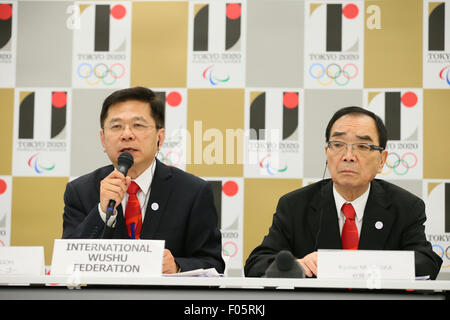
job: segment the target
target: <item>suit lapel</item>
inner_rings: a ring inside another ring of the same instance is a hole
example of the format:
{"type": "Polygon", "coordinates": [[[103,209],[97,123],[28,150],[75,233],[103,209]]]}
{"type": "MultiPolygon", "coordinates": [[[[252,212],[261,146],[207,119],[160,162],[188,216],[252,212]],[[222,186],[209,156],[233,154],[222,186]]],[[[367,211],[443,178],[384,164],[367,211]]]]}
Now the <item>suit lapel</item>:
{"type": "Polygon", "coordinates": [[[363,218],[363,222],[360,234],[359,249],[366,249],[379,250],[384,249],[385,243],[390,233],[396,215],[389,209],[391,204],[389,197],[376,180],[373,180],[371,186],[371,190],[366,205],[363,218]]]}
{"type": "Polygon", "coordinates": [[[313,235],[313,241],[316,245],[315,250],[320,249],[342,249],[335,202],[332,190],[333,185],[331,180],[321,182],[322,184],[320,194],[317,194],[311,204],[308,220],[310,225],[311,230],[314,230],[313,235]]]}
{"type": "Polygon", "coordinates": [[[150,239],[153,237],[159,225],[162,215],[164,214],[171,188],[171,172],[169,167],[157,160],[154,176],[152,180],[150,197],[148,202],[141,233],[141,238],[150,239]]]}
{"type": "MultiPolygon", "coordinates": [[[[359,249],[374,250],[379,250],[384,249],[386,242],[395,219],[395,215],[390,209],[391,203],[388,195],[375,179],[371,185],[371,190],[365,208],[359,243],[359,249]]],[[[330,180],[322,182],[322,188],[321,195],[317,195],[311,203],[311,205],[308,216],[308,221],[313,237],[313,243],[317,242],[316,249],[342,249],[341,239],[335,201],[332,190],[333,182],[330,180]]]]}

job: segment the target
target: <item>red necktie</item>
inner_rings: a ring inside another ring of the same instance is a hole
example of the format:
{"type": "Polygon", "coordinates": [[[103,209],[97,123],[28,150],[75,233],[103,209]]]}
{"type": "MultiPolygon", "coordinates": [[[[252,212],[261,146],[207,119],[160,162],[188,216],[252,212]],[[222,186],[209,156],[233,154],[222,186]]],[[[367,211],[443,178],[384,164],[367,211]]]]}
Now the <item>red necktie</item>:
{"type": "Polygon", "coordinates": [[[342,239],[342,249],[357,250],[358,248],[358,243],[359,241],[358,236],[358,232],[357,227],[355,221],[355,217],[356,213],[353,207],[350,203],[345,203],[342,207],[342,211],[346,217],[344,225],[342,231],[341,239],[342,239]]]}
{"type": "Polygon", "coordinates": [[[133,180],[127,190],[127,192],[129,195],[127,204],[125,212],[125,220],[129,238],[132,239],[139,239],[141,231],[142,225],[142,216],[139,202],[136,195],[137,192],[140,188],[133,180]]]}

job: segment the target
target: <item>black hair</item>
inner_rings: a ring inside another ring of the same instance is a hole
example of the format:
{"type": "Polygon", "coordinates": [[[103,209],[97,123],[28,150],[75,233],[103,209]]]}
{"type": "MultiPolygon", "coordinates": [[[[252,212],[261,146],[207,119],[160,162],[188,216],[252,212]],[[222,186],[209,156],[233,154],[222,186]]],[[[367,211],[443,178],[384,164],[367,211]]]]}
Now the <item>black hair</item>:
{"type": "Polygon", "coordinates": [[[385,149],[386,147],[388,136],[387,130],[384,124],[382,119],[374,113],[366,109],[360,107],[354,106],[350,106],[342,108],[335,112],[335,113],[330,120],[327,126],[325,134],[326,142],[328,142],[330,137],[331,129],[334,123],[340,118],[345,115],[350,114],[361,114],[366,115],[374,119],[376,124],[377,132],[378,132],[379,146],[385,149]]]}
{"type": "Polygon", "coordinates": [[[158,129],[164,128],[165,115],[164,113],[165,109],[163,103],[156,95],[152,90],[144,87],[132,87],[118,90],[112,93],[104,100],[102,108],[100,115],[100,125],[103,130],[104,128],[104,122],[107,116],[108,110],[110,106],[120,102],[123,102],[133,100],[139,101],[146,102],[150,105],[150,114],[154,120],[157,128],[158,129]]]}

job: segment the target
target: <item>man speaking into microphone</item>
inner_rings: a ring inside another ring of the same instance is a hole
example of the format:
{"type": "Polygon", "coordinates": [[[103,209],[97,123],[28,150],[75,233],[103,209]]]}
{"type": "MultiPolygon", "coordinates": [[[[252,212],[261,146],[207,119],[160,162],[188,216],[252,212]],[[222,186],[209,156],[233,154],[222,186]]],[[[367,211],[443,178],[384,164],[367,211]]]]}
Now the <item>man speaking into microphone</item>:
{"type": "Polygon", "coordinates": [[[63,231],[62,239],[88,239],[99,238],[122,239],[146,239],[165,240],[165,248],[163,258],[163,273],[173,273],[202,268],[215,268],[219,273],[223,273],[225,265],[221,255],[221,235],[217,225],[217,213],[214,204],[213,194],[209,183],[177,168],[167,166],[156,159],[157,152],[162,145],[165,137],[164,120],[164,106],[151,89],[140,87],[117,90],[105,99],[100,116],[100,139],[104,150],[113,164],[95,170],[67,184],[64,196],[63,231]]]}

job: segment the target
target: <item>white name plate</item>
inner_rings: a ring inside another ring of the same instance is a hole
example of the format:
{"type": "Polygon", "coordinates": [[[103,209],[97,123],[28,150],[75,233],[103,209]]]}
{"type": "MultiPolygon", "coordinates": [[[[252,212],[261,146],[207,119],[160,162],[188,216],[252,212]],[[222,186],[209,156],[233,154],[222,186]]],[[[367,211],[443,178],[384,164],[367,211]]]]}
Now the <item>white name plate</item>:
{"type": "Polygon", "coordinates": [[[45,275],[44,256],[44,247],[39,247],[14,246],[10,247],[0,247],[0,275],[45,275]]]}
{"type": "Polygon", "coordinates": [[[368,250],[318,250],[318,273],[317,277],[320,279],[342,279],[365,280],[415,280],[415,272],[414,251],[368,250]]]}
{"type": "Polygon", "coordinates": [[[54,244],[51,271],[51,275],[68,275],[75,277],[80,274],[101,277],[119,277],[160,276],[162,272],[162,259],[165,241],[161,240],[141,240],[99,239],[85,239],[81,240],[69,239],[55,239],[54,244]]]}

